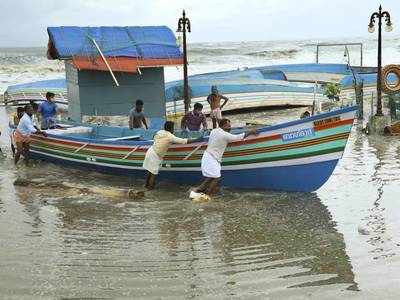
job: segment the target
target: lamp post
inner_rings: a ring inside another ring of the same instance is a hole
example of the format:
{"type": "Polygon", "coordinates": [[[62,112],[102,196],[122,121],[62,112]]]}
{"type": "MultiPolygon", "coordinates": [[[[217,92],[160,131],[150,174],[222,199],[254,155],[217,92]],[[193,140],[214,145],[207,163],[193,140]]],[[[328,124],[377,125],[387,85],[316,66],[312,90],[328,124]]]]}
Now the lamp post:
{"type": "Polygon", "coordinates": [[[375,29],[375,22],[378,18],[378,58],[377,56],[378,61],[377,82],[377,109],[376,116],[383,116],[382,107],[382,90],[381,86],[382,80],[381,75],[382,67],[381,63],[382,33],[382,18],[385,18],[386,28],[385,26],[385,31],[389,32],[392,31],[392,23],[390,18],[390,14],[386,11],[382,11],[382,7],[380,4],[378,12],[373,13],[370,18],[370,22],[368,26],[368,32],[373,33],[375,29]]]}
{"type": "Polygon", "coordinates": [[[183,66],[184,84],[183,88],[184,88],[183,92],[184,104],[185,114],[189,111],[190,102],[189,95],[188,76],[187,71],[187,53],[186,36],[186,32],[191,32],[191,29],[190,20],[186,17],[185,10],[183,10],[182,17],[179,19],[177,32],[181,32],[183,35],[183,66]]]}

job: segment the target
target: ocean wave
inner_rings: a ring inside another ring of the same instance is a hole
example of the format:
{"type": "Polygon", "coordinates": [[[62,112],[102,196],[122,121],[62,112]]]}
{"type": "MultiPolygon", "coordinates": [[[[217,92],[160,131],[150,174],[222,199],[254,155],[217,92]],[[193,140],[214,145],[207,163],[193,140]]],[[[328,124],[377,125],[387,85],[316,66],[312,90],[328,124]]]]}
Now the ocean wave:
{"type": "Polygon", "coordinates": [[[259,56],[276,59],[279,58],[294,58],[300,51],[296,49],[289,49],[287,50],[270,50],[258,51],[254,52],[246,53],[246,55],[253,56],[259,56]]]}
{"type": "Polygon", "coordinates": [[[204,47],[200,47],[198,48],[194,48],[188,49],[188,54],[191,55],[199,55],[203,56],[212,55],[220,55],[218,56],[227,55],[234,55],[238,54],[238,49],[236,48],[212,48],[204,47]]]}

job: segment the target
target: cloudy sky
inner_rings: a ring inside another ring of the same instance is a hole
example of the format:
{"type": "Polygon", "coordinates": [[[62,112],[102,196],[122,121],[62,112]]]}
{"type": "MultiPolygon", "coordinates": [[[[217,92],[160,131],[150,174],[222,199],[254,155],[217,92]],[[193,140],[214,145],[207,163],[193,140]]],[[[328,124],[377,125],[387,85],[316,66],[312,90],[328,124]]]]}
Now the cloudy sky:
{"type": "Polygon", "coordinates": [[[46,31],[47,26],[75,25],[82,26],[117,25],[166,25],[175,31],[177,20],[184,7],[192,23],[192,31],[189,42],[220,41],[244,41],[275,40],[342,37],[358,37],[367,35],[367,27],[371,13],[378,8],[380,2],[391,14],[395,27],[394,34],[398,34],[400,30],[396,25],[400,26],[400,0],[319,0],[181,0],[0,0],[0,47],[21,46],[44,46],[47,40],[46,31]]]}

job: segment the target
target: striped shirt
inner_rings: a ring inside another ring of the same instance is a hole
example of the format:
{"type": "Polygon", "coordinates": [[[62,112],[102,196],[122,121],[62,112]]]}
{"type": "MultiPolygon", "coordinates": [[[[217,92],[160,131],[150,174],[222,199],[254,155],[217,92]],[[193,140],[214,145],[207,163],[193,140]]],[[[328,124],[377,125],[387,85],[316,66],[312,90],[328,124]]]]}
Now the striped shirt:
{"type": "Polygon", "coordinates": [[[186,128],[191,131],[199,131],[201,127],[201,125],[203,125],[203,129],[207,129],[207,124],[205,115],[202,113],[194,114],[193,111],[192,111],[187,113],[182,121],[182,129],[186,128]]]}

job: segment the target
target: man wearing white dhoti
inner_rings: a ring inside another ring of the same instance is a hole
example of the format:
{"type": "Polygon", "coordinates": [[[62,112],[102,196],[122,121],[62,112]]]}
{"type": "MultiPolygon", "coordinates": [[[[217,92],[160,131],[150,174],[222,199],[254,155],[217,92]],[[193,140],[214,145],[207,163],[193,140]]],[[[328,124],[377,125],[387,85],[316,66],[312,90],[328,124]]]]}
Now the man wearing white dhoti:
{"type": "Polygon", "coordinates": [[[230,119],[221,119],[219,122],[219,128],[216,128],[211,131],[207,148],[202,157],[201,166],[202,173],[205,178],[202,184],[193,191],[199,193],[205,193],[209,195],[213,193],[217,186],[221,175],[221,168],[222,158],[226,148],[229,143],[242,140],[248,136],[257,134],[257,130],[253,129],[243,133],[235,135],[230,133],[231,128],[230,119]]]}

